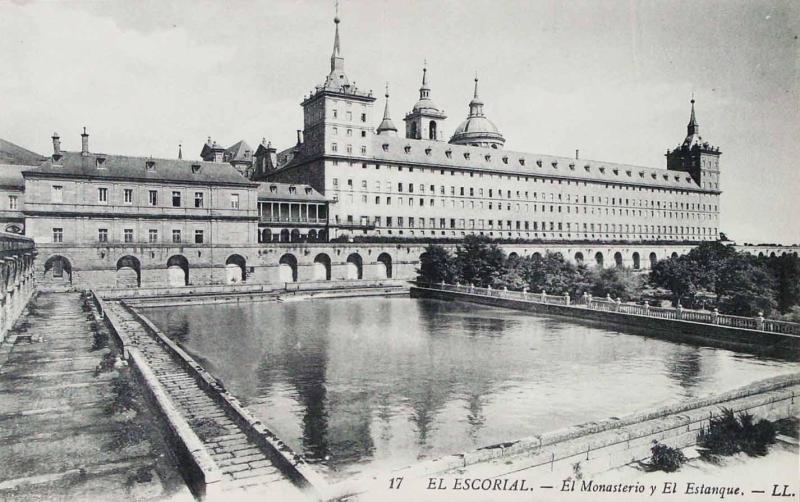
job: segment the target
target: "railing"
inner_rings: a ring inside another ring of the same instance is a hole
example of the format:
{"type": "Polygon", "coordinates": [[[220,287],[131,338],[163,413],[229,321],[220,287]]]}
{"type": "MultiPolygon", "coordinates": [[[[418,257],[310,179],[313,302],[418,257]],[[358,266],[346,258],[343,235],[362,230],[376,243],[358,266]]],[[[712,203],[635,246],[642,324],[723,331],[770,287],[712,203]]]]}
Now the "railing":
{"type": "Polygon", "coordinates": [[[719,314],[716,310],[712,312],[685,309],[680,306],[673,308],[654,307],[647,304],[622,303],[619,299],[614,300],[609,297],[597,299],[588,294],[576,299],[571,299],[569,295],[550,295],[543,292],[535,293],[527,291],[513,291],[505,289],[482,288],[469,285],[439,283],[435,284],[427,283],[419,286],[440,290],[545,304],[563,305],[600,311],[615,312],[626,314],[693,322],[766,332],[800,336],[800,323],[766,319],[762,316],[756,317],[747,317],[719,314]]]}
{"type": "Polygon", "coordinates": [[[300,223],[323,224],[327,224],[327,218],[298,217],[270,217],[262,216],[258,218],[260,223],[300,223]]]}

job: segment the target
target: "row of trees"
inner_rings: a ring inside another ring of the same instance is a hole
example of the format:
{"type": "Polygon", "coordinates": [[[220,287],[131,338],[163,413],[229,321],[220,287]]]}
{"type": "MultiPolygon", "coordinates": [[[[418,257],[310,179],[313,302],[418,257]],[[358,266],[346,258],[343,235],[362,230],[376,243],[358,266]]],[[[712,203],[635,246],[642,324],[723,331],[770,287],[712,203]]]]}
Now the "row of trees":
{"type": "Polygon", "coordinates": [[[658,261],[649,275],[626,268],[611,268],[597,269],[569,262],[559,253],[521,257],[507,255],[497,244],[479,236],[467,236],[454,253],[439,245],[429,245],[421,258],[418,281],[472,284],[479,287],[507,288],[513,290],[545,291],[550,294],[568,294],[575,299],[587,292],[597,297],[609,295],[627,301],[668,298],[676,305],[717,307],[722,313],[749,316],[762,312],[773,317],[784,315],[789,319],[800,318],[800,259],[795,255],[761,258],[738,252],[732,247],[717,243],[703,243],[685,255],[658,261]]]}

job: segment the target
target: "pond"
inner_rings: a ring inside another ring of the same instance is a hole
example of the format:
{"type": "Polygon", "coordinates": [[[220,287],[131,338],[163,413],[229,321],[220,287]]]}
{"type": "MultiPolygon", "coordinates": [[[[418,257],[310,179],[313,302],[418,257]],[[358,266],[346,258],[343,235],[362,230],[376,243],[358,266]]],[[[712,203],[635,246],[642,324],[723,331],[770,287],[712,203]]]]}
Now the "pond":
{"type": "Polygon", "coordinates": [[[276,303],[264,302],[143,309],[143,313],[201,362],[271,430],[331,478],[388,470],[431,458],[532,435],[588,421],[597,420],[739,387],[755,380],[800,370],[798,363],[651,338],[603,324],[567,321],[481,305],[395,297],[369,297],[276,303]]]}

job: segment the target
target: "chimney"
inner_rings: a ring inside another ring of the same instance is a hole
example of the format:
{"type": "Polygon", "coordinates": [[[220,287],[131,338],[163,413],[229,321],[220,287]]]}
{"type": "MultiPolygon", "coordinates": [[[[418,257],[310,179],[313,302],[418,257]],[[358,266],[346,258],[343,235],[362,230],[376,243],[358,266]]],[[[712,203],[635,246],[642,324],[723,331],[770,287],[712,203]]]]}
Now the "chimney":
{"type": "Polygon", "coordinates": [[[54,132],[52,137],[53,147],[53,156],[57,158],[61,156],[60,137],[57,132],[54,132]]]}
{"type": "Polygon", "coordinates": [[[297,145],[299,145],[303,143],[303,130],[297,130],[297,145]]]}
{"type": "Polygon", "coordinates": [[[579,149],[576,149],[575,152],[575,159],[578,160],[579,158],[579,149]]]}
{"type": "Polygon", "coordinates": [[[89,153],[88,139],[89,137],[88,133],[86,132],[86,128],[84,125],[83,132],[81,135],[82,140],[82,144],[81,155],[86,157],[89,153]]]}

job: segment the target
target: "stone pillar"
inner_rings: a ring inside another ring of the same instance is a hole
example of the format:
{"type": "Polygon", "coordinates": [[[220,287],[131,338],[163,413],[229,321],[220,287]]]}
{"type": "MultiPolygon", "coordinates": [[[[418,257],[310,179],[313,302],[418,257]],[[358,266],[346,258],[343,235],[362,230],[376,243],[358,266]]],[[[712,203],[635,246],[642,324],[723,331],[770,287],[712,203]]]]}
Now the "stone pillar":
{"type": "Polygon", "coordinates": [[[570,296],[567,292],[564,296],[565,298],[565,303],[566,305],[570,305],[571,299],[570,301],[570,296]]]}
{"type": "Polygon", "coordinates": [[[682,319],[683,309],[682,305],[680,303],[677,305],[677,309],[676,314],[678,319],[682,319]]]}
{"type": "Polygon", "coordinates": [[[765,330],[764,329],[764,323],[765,319],[763,313],[764,312],[758,312],[758,315],[756,319],[757,323],[757,329],[761,331],[765,330]]]}
{"type": "Polygon", "coordinates": [[[719,324],[719,313],[718,308],[715,307],[712,313],[713,324],[719,324]]]}

